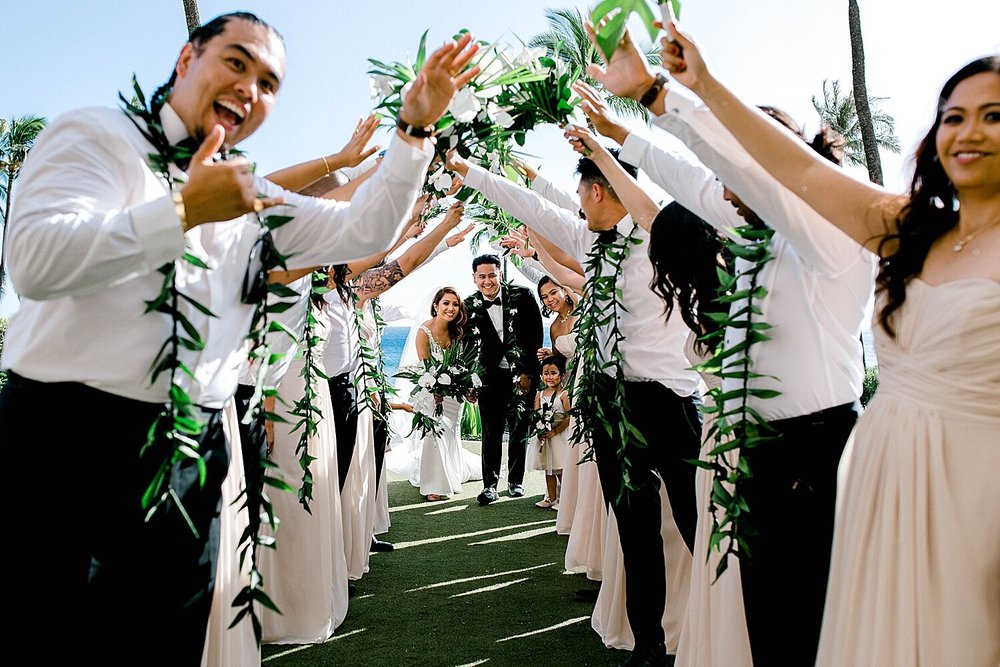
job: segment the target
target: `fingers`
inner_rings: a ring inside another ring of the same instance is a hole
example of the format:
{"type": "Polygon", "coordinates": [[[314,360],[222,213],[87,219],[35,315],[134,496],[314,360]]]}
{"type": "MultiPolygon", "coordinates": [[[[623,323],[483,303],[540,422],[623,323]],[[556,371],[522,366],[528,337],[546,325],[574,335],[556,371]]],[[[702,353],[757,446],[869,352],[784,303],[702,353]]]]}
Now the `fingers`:
{"type": "Polygon", "coordinates": [[[606,70],[598,65],[592,64],[587,66],[586,71],[589,76],[600,83],[604,83],[606,76],[606,70]]]}
{"type": "Polygon", "coordinates": [[[258,213],[264,210],[275,206],[284,205],[286,201],[281,197],[276,197],[272,198],[254,198],[251,210],[258,213]]]}
{"type": "Polygon", "coordinates": [[[212,162],[212,158],[221,148],[225,138],[225,129],[220,125],[215,125],[206,137],[192,157],[192,163],[208,164],[212,162]]]}
{"type": "MultiPolygon", "coordinates": [[[[434,51],[426,60],[422,71],[431,68],[437,68],[442,66],[444,59],[456,49],[458,43],[453,41],[449,41],[434,51]]],[[[472,38],[467,32],[459,42],[463,41],[467,37],[472,38]]],[[[467,39],[465,43],[469,43],[467,39]]]]}
{"type": "Polygon", "coordinates": [[[476,76],[480,73],[480,68],[478,65],[464,72],[460,75],[454,78],[454,83],[457,88],[461,88],[463,87],[476,76]]]}
{"type": "Polygon", "coordinates": [[[371,148],[363,152],[359,157],[359,162],[363,162],[372,155],[376,152],[381,149],[381,145],[376,145],[371,148]]]}

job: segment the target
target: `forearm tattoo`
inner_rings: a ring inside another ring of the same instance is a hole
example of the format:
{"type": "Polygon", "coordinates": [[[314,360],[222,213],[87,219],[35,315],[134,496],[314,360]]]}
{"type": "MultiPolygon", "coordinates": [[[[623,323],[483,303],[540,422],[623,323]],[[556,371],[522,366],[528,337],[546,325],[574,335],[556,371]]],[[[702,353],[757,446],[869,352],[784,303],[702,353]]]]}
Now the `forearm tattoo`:
{"type": "Polygon", "coordinates": [[[367,270],[360,275],[356,288],[356,292],[359,297],[372,297],[380,295],[402,280],[405,275],[400,266],[398,260],[392,260],[383,266],[367,270]]]}

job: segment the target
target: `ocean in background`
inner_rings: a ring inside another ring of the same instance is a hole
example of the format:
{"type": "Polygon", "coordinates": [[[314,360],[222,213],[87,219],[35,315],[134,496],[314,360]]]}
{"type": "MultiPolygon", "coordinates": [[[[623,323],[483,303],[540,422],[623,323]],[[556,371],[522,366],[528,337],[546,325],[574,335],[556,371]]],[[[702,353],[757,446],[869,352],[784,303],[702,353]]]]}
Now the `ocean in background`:
{"type": "MultiPolygon", "coordinates": [[[[397,372],[402,353],[410,330],[410,326],[387,326],[382,335],[382,349],[385,359],[385,373],[392,381],[392,376],[397,372]]],[[[543,345],[547,347],[551,346],[549,339],[547,322],[544,331],[544,338],[543,345]]]]}

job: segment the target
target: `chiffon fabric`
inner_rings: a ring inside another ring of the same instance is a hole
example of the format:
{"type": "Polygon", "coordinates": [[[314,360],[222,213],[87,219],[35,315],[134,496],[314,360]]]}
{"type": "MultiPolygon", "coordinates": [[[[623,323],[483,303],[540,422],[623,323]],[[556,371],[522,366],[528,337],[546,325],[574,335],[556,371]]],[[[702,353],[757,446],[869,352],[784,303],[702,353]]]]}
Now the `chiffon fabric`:
{"type": "Polygon", "coordinates": [[[934,287],[916,278],[907,283],[905,303],[893,315],[894,339],[880,328],[875,331],[881,383],[846,447],[839,474],[833,556],[817,665],[827,667],[846,665],[1000,665],[1000,492],[995,473],[1000,467],[1000,282],[979,278],[955,280],[934,287]]]}
{"type": "MultiPolygon", "coordinates": [[[[586,448],[570,441],[569,459],[571,464],[565,466],[560,480],[559,499],[556,527],[557,535],[569,535],[571,531],[579,493],[578,470],[578,463],[581,452],[586,448]]],[[[576,350],[576,333],[570,333],[557,337],[553,342],[553,347],[568,360],[572,363],[576,350]]],[[[573,426],[572,421],[566,432],[572,434],[573,426]]]]}
{"type": "MultiPolygon", "coordinates": [[[[634,638],[627,616],[624,562],[615,515],[612,511],[608,515],[606,537],[603,547],[603,579],[591,621],[592,628],[598,633],[607,647],[624,650],[634,650],[634,638]]],[[[664,631],[666,652],[676,654],[684,620],[690,590],[691,556],[683,539],[673,520],[669,502],[664,485],[661,480],[659,489],[661,505],[661,532],[666,570],[666,594],[662,624],[664,631]]]]}
{"type": "Polygon", "coordinates": [[[260,665],[261,653],[254,635],[250,617],[245,617],[233,629],[228,628],[242,608],[232,607],[233,600],[248,583],[252,560],[247,557],[241,569],[238,553],[240,539],[249,524],[249,518],[240,496],[244,482],[244,467],[237,415],[234,403],[230,400],[223,410],[223,427],[230,445],[231,458],[229,471],[223,483],[219,547],[216,581],[201,667],[228,667],[232,665],[260,665]]]}
{"type": "MultiPolygon", "coordinates": [[[[315,435],[308,439],[309,455],[316,457],[309,467],[314,479],[309,513],[300,504],[296,494],[271,489],[267,491],[279,522],[275,549],[262,548],[258,553],[265,590],[281,611],[279,615],[267,609],[262,610],[264,642],[286,644],[318,643],[328,639],[345,618],[348,610],[348,574],[342,525],[342,510],[338,482],[335,429],[332,418],[320,419],[315,435]]],[[[281,477],[294,488],[300,488],[302,472],[296,452],[302,429],[291,431],[300,418],[290,415],[290,406],[304,394],[305,384],[301,374],[305,362],[300,355],[293,361],[280,386],[280,394],[289,405],[276,401],[276,412],[288,421],[274,423],[275,442],[272,457],[281,477]]],[[[317,404],[322,415],[332,415],[328,384],[320,378],[315,384],[317,404]]]]}
{"type": "MultiPolygon", "coordinates": [[[[714,476],[711,471],[700,468],[696,471],[696,490],[699,513],[696,531],[690,579],[690,592],[676,656],[675,667],[753,667],[743,601],[739,560],[730,556],[727,568],[721,577],[716,578],[716,570],[722,555],[714,549],[709,556],[709,546],[714,518],[708,510],[714,476]]],[[[712,425],[712,420],[706,417],[703,427],[703,443],[700,456],[704,459],[715,446],[714,439],[706,442],[705,437],[712,425]]],[[[695,337],[692,333],[687,340],[686,353],[689,360],[700,361],[704,358],[694,347],[695,337]]],[[[710,374],[701,374],[707,389],[717,388],[722,380],[710,374]]],[[[706,408],[711,405],[711,399],[704,390],[706,408]]],[[[735,457],[737,452],[729,452],[735,457]]]]}

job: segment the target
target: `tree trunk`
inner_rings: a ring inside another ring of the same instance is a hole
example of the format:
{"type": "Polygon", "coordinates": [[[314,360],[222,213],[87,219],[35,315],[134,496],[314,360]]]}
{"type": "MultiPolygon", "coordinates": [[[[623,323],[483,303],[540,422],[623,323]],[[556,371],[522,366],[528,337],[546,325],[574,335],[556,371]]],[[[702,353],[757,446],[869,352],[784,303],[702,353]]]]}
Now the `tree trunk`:
{"type": "Polygon", "coordinates": [[[198,7],[197,0],[183,0],[183,4],[188,32],[190,34],[201,24],[198,7]]]}
{"type": "Polygon", "coordinates": [[[849,16],[849,27],[852,51],[852,71],[854,99],[863,143],[867,167],[871,181],[881,185],[883,182],[881,164],[874,126],[872,119],[865,77],[865,70],[864,51],[859,8],[857,0],[848,0],[849,16]]]}

